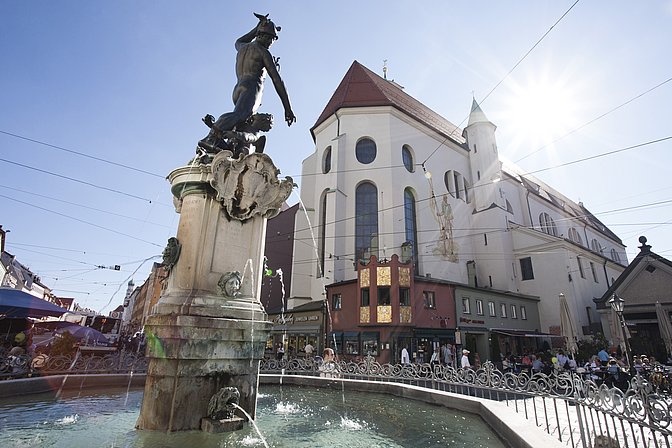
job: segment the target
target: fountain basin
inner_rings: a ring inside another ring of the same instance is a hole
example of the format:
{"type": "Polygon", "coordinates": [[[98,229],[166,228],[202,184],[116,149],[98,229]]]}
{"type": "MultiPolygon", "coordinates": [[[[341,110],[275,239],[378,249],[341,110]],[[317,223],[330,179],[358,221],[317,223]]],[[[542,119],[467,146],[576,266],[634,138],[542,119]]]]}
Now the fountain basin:
{"type": "MultiPolygon", "coordinates": [[[[270,446],[315,447],[325,446],[376,447],[486,446],[491,447],[561,447],[557,440],[537,429],[502,403],[402,384],[392,383],[263,374],[261,378],[257,408],[257,424],[270,446]]],[[[96,446],[155,447],[188,446],[211,447],[263,447],[263,442],[250,425],[235,433],[221,434],[208,434],[197,431],[171,433],[132,429],[139,413],[143,392],[141,385],[144,376],[135,376],[131,383],[126,375],[84,375],[80,376],[33,378],[0,383],[0,437],[5,447],[44,446],[96,446]],[[3,390],[43,391],[46,387],[52,392],[9,398],[3,390]],[[66,377],[60,399],[55,399],[54,385],[59,386],[66,377]],[[86,389],[104,384],[106,389],[86,389]],[[13,387],[3,387],[11,382],[13,387]],[[110,387],[115,381],[118,387],[110,387]]]]}

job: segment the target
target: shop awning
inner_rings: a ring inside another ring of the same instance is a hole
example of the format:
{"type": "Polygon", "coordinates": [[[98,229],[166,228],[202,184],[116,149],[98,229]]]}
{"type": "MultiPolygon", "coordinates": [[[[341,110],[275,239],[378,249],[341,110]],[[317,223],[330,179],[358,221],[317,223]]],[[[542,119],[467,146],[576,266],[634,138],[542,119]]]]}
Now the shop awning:
{"type": "Polygon", "coordinates": [[[44,300],[17,289],[2,287],[0,290],[0,315],[9,318],[40,318],[50,316],[59,316],[67,312],[67,310],[44,300]]]}
{"type": "Polygon", "coordinates": [[[513,337],[519,337],[542,338],[563,338],[563,336],[527,330],[520,330],[498,329],[490,329],[491,332],[513,337]]]}

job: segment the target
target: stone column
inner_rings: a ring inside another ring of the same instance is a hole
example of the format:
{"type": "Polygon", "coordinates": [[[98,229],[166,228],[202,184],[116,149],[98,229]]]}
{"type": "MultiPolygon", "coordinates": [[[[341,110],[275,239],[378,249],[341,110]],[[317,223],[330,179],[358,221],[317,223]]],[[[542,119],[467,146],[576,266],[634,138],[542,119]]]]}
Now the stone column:
{"type": "Polygon", "coordinates": [[[229,151],[221,151],[210,164],[181,167],[170,173],[169,178],[180,218],[177,236],[179,246],[163,293],[147,320],[145,330],[150,361],[141,412],[137,424],[137,428],[170,431],[199,430],[201,418],[206,417],[210,398],[223,387],[236,386],[240,393],[240,406],[255,417],[259,361],[263,356],[265,343],[272,326],[259,300],[267,219],[277,214],[281,205],[289,195],[293,184],[291,178],[281,181],[276,178],[279,172],[268,155],[256,153],[233,160],[229,151]],[[230,273],[240,273],[240,288],[233,292],[224,290],[223,282],[230,273]]]}

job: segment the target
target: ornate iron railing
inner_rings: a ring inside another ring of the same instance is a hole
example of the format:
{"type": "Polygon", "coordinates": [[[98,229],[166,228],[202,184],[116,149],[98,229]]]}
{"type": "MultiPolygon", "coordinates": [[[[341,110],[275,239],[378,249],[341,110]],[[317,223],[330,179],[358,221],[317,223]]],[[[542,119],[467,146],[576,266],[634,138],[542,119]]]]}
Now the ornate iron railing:
{"type": "Polygon", "coordinates": [[[46,356],[34,359],[27,355],[0,357],[0,379],[10,379],[63,374],[99,374],[104,373],[113,374],[136,373],[146,373],[148,361],[142,354],[121,351],[103,355],[82,355],[78,353],[71,355],[46,356]]]}
{"type": "Polygon", "coordinates": [[[271,374],[323,376],[403,383],[503,402],[567,445],[577,447],[669,447],[672,436],[672,398],[665,382],[636,375],[629,380],[623,390],[594,380],[567,370],[558,370],[548,374],[500,372],[492,362],[487,362],[479,369],[458,369],[448,366],[421,364],[380,364],[370,357],[360,362],[338,362],[325,364],[319,359],[263,360],[259,372],[271,374]]]}

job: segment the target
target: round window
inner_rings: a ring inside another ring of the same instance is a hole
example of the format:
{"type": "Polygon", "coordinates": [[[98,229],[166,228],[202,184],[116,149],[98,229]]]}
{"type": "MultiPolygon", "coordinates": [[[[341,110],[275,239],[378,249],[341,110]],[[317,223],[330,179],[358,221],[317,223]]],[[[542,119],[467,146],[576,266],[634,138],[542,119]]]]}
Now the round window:
{"type": "Polygon", "coordinates": [[[359,162],[365,164],[369,164],[375,160],[377,150],[376,145],[374,141],[368,138],[363,138],[357,142],[356,147],[356,157],[359,162]]]}

